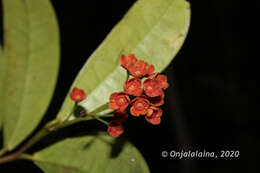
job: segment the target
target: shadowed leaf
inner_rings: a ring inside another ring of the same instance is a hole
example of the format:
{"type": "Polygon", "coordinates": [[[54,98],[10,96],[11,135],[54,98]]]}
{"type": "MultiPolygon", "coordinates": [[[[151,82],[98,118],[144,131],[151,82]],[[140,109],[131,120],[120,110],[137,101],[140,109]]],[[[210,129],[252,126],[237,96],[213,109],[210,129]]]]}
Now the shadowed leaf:
{"type": "Polygon", "coordinates": [[[122,138],[117,139],[110,137],[106,134],[97,134],[95,135],[66,139],[57,143],[34,154],[30,159],[34,160],[35,164],[39,166],[45,173],[99,173],[103,172],[112,173],[149,173],[149,170],[142,156],[134,146],[124,139],[122,138]]]}

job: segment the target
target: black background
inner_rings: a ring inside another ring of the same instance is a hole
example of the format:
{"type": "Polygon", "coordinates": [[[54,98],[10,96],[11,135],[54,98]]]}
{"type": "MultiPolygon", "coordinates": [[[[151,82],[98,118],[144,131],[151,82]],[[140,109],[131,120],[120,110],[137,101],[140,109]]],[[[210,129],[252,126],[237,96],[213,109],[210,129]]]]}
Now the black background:
{"type": "MultiPolygon", "coordinates": [[[[256,97],[260,94],[257,90],[256,71],[249,61],[250,57],[258,57],[253,54],[251,44],[255,36],[256,24],[258,20],[254,19],[256,5],[253,1],[225,0],[201,0],[191,2],[191,9],[192,13],[190,30],[183,47],[169,67],[163,72],[168,75],[170,86],[166,93],[166,102],[163,107],[164,111],[162,124],[158,126],[147,124],[142,118],[127,121],[125,136],[139,149],[147,161],[152,173],[163,172],[168,173],[173,172],[184,173],[197,172],[204,173],[256,172],[257,158],[257,152],[259,155],[259,136],[255,130],[259,122],[259,113],[256,97]],[[178,151],[185,150],[213,151],[219,153],[223,150],[239,150],[240,154],[239,158],[220,158],[216,159],[206,158],[184,159],[180,160],[176,158],[163,158],[160,153],[165,150],[169,151],[174,150],[178,151]]],[[[54,118],[60,107],[65,95],[68,91],[71,83],[86,60],[101,42],[113,27],[122,17],[134,2],[134,0],[86,1],[75,1],[53,0],[54,7],[58,17],[61,35],[61,63],[59,79],[55,94],[50,107],[41,125],[54,118]]],[[[0,166],[0,172],[42,172],[28,161],[18,161],[0,166]]],[[[82,123],[72,127],[53,137],[47,138],[28,152],[33,152],[45,145],[52,139],[65,133],[71,135],[86,130],[86,124],[82,123]]],[[[106,129],[98,122],[91,125],[101,130],[106,129]]]]}

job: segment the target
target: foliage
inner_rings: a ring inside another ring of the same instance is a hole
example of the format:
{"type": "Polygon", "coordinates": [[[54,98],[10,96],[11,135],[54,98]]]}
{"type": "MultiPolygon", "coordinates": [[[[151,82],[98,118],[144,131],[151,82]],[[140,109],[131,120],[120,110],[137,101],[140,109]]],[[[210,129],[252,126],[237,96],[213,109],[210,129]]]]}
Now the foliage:
{"type": "MultiPolygon", "coordinates": [[[[75,123],[95,118],[99,120],[99,115],[85,118],[72,116],[72,112],[75,108],[75,103],[68,94],[56,119],[48,123],[32,138],[26,139],[34,130],[42,118],[49,104],[54,91],[59,67],[59,31],[56,16],[49,0],[25,0],[21,1],[13,0],[3,0],[4,36],[4,44],[0,50],[0,129],[3,129],[4,141],[4,148],[0,151],[0,164],[20,158],[32,160],[45,172],[51,173],[68,172],[78,173],[97,172],[131,172],[144,173],[149,172],[148,166],[139,151],[123,137],[115,139],[102,133],[91,134],[84,136],[65,139],[58,142],[31,155],[23,154],[26,150],[48,134],[54,131],[75,123]],[[22,147],[12,154],[1,157],[8,151],[12,152],[21,143],[25,143],[22,147]]],[[[122,90],[122,86],[128,75],[120,65],[119,58],[121,54],[133,53],[142,59],[154,65],[158,72],[163,71],[176,55],[181,47],[188,32],[190,16],[189,4],[184,0],[138,0],[123,18],[112,30],[103,42],[90,57],[73,82],[71,88],[78,87],[83,89],[88,95],[86,99],[76,105],[82,106],[90,115],[102,112],[107,109],[110,94],[122,90]]]]}

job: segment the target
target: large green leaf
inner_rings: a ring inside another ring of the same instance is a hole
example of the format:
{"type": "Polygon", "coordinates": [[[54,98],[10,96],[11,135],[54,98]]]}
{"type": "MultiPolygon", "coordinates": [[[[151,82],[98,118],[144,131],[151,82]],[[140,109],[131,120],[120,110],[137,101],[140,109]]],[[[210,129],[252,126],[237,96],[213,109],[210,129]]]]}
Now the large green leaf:
{"type": "MultiPolygon", "coordinates": [[[[3,89],[2,91],[3,83],[3,82],[4,74],[3,76],[4,68],[4,63],[3,52],[1,44],[0,47],[0,98],[2,98],[3,89]]],[[[0,132],[2,128],[3,115],[1,109],[2,111],[2,104],[0,104],[0,132]]]]}
{"type": "Polygon", "coordinates": [[[4,42],[5,64],[4,91],[4,95],[0,103],[4,105],[4,146],[10,150],[14,148],[28,136],[37,125],[44,114],[52,96],[55,86],[57,76],[59,60],[59,40],[58,27],[55,14],[49,0],[3,0],[4,20],[4,42]]]}
{"type": "Polygon", "coordinates": [[[46,173],[149,173],[148,167],[142,156],[136,148],[131,144],[122,138],[116,139],[102,134],[96,135],[66,139],[55,144],[39,152],[35,153],[31,159],[46,173]]]}
{"type": "MultiPolygon", "coordinates": [[[[72,87],[76,86],[84,89],[89,94],[87,99],[80,104],[88,110],[86,111],[92,111],[107,102],[110,94],[115,91],[118,91],[122,89],[123,83],[126,78],[126,73],[124,69],[120,67],[119,62],[120,53],[128,54],[129,53],[135,53],[139,59],[143,59],[155,65],[156,71],[162,71],[171,61],[178,52],[184,41],[189,27],[190,19],[190,9],[189,4],[184,0],[138,0],[124,17],[111,32],[104,41],[92,55],[80,72],[73,84],[72,87]]],[[[59,120],[64,120],[72,109],[74,103],[67,97],[58,116],[59,120]]]]}

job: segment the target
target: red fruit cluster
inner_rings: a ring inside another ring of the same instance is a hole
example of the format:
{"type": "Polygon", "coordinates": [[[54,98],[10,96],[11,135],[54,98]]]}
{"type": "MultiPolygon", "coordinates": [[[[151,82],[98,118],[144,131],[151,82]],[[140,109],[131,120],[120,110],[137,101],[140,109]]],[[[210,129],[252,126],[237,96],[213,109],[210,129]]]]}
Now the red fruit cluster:
{"type": "Polygon", "coordinates": [[[129,73],[132,77],[124,83],[124,91],[120,92],[112,93],[110,99],[109,108],[115,111],[115,119],[110,122],[108,128],[108,134],[111,136],[117,137],[122,134],[124,130],[122,124],[126,120],[128,116],[127,111],[128,106],[131,105],[130,110],[131,115],[138,117],[144,115],[147,122],[156,125],[161,123],[162,110],[158,106],[163,105],[165,96],[164,92],[168,87],[167,77],[158,73],[154,73],[154,66],[149,64],[142,60],[138,60],[134,54],[130,54],[127,56],[121,54],[120,60],[121,64],[129,73]]]}

